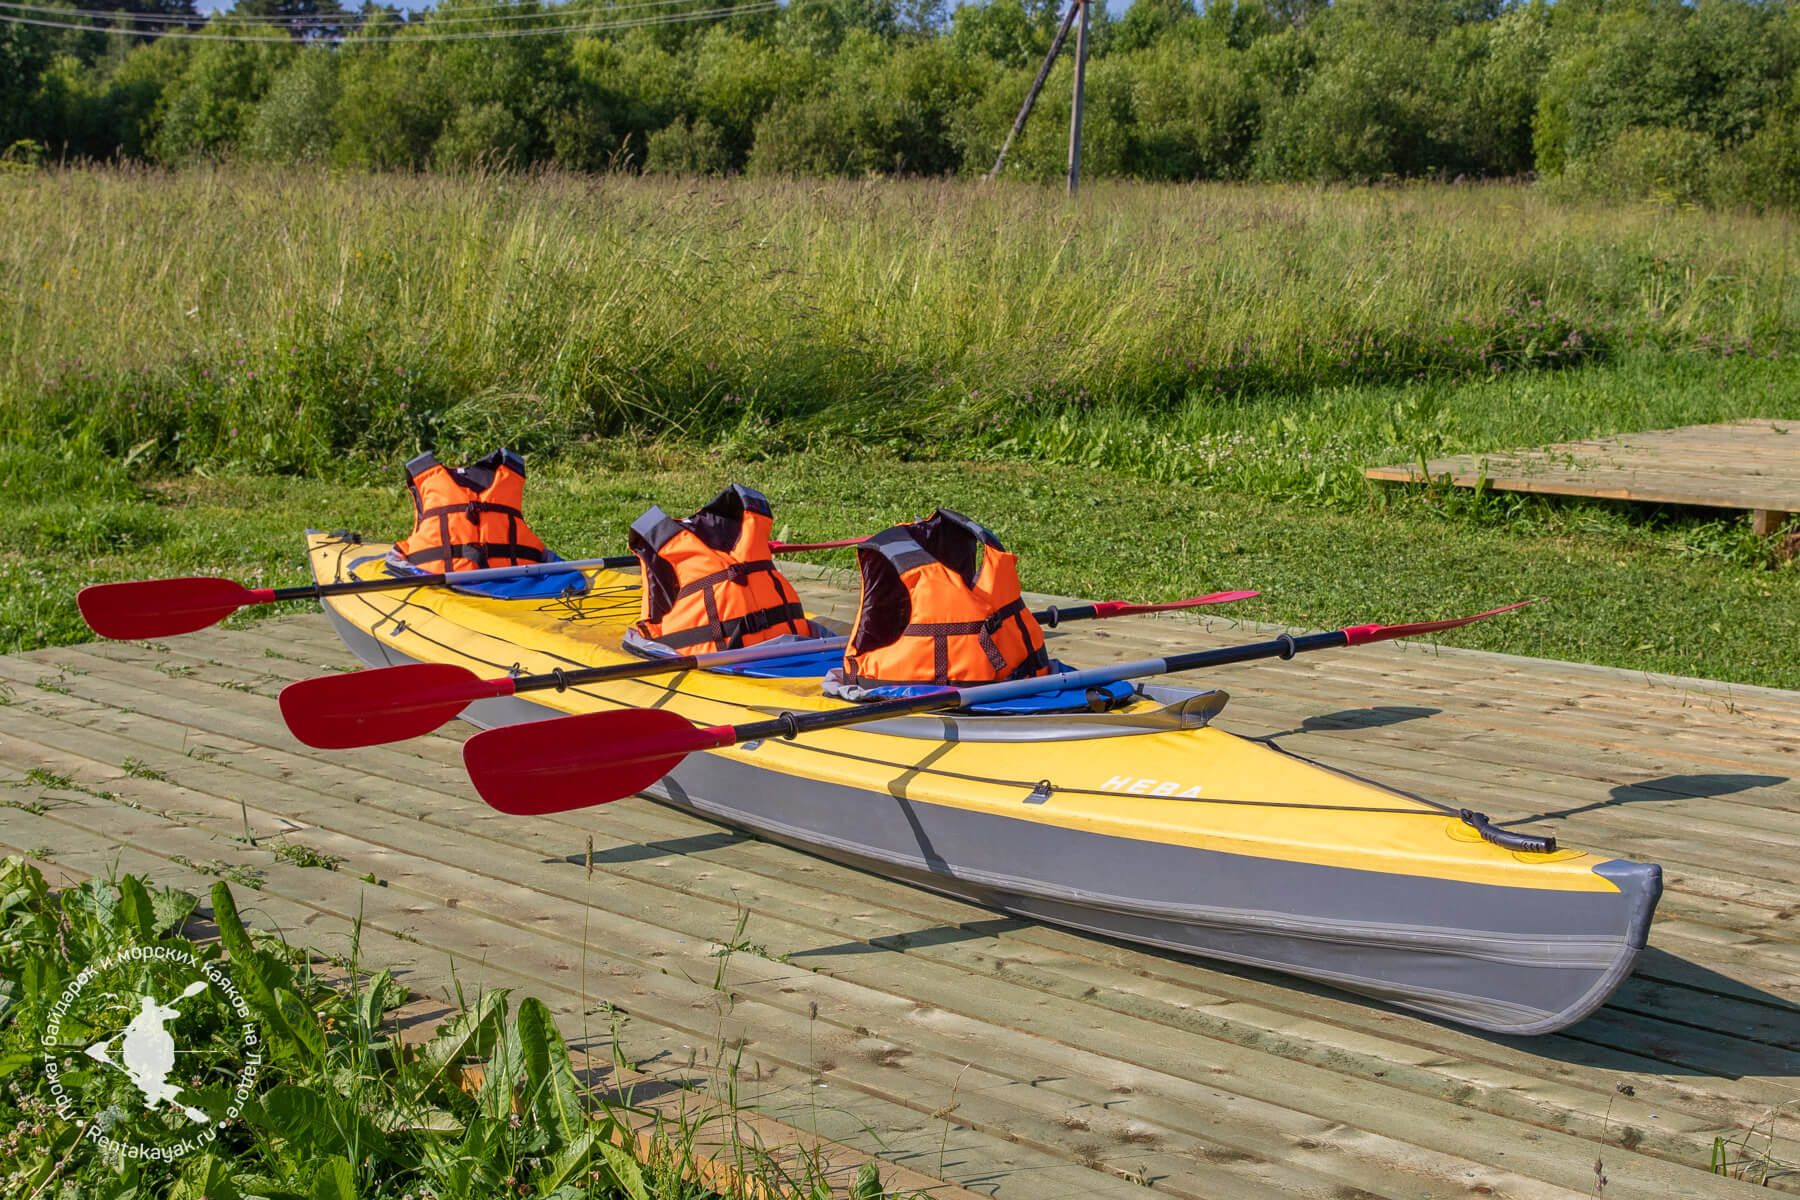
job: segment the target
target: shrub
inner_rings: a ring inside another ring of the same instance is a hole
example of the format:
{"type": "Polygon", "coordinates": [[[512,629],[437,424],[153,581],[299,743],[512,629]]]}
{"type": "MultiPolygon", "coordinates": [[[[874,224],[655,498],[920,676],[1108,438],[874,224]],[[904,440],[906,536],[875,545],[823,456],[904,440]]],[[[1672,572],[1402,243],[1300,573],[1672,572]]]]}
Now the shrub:
{"type": "Polygon", "coordinates": [[[1784,114],[1770,121],[1752,138],[1718,157],[1713,170],[1711,191],[1716,202],[1747,207],[1760,211],[1775,208],[1800,211],[1800,116],[1784,114]]]}
{"type": "Polygon", "coordinates": [[[1571,162],[1550,189],[1567,197],[1617,201],[1652,199],[1684,204],[1699,204],[1708,198],[1711,189],[1715,150],[1712,140],[1703,134],[1667,127],[1641,127],[1624,130],[1591,154],[1571,162]]]}

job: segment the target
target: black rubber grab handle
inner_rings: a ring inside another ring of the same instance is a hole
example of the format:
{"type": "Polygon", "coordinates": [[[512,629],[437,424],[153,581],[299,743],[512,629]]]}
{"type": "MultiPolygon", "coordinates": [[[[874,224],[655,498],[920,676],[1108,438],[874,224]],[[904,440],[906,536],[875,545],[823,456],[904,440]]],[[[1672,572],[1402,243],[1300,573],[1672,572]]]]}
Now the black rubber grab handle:
{"type": "Polygon", "coordinates": [[[1464,809],[1458,814],[1464,822],[1476,830],[1484,840],[1509,850],[1538,853],[1552,853],[1557,849],[1554,835],[1533,835],[1504,830],[1492,824],[1486,814],[1464,809]]]}

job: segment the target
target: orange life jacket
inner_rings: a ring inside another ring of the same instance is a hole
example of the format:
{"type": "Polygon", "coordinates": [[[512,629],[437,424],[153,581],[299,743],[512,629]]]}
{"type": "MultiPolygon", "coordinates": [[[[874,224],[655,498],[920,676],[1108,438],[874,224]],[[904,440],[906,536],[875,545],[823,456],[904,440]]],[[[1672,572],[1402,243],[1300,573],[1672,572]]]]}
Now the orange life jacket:
{"type": "Polygon", "coordinates": [[[642,564],[641,619],[634,628],[639,635],[688,654],[751,646],[786,634],[817,636],[792,586],[772,563],[769,544],[773,521],[767,499],[758,491],[733,484],[689,518],[673,519],[654,505],[631,525],[627,542],[642,564]]]}
{"type": "Polygon", "coordinates": [[[898,525],[868,538],[857,550],[863,589],[842,672],[846,681],[857,685],[979,683],[1046,674],[1050,664],[1039,624],[1022,601],[1015,558],[988,529],[954,511],[941,508],[922,521],[898,525]]]}
{"type": "Polygon", "coordinates": [[[445,468],[429,451],[406,463],[408,486],[415,508],[415,527],[395,548],[413,566],[439,573],[545,562],[546,547],[527,525],[522,512],[524,462],[519,456],[502,448],[463,468],[445,468]]]}

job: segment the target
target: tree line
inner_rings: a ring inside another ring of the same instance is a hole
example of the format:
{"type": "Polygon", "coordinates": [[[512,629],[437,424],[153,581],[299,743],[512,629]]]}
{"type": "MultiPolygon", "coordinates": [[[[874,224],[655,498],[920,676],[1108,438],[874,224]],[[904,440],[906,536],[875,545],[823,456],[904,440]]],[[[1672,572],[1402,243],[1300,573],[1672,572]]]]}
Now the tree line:
{"type": "MultiPolygon", "coordinates": [[[[988,171],[1063,15],[1060,0],[990,0],[945,11],[944,0],[590,0],[546,7],[533,0],[451,0],[419,15],[371,5],[350,13],[331,0],[241,0],[228,12],[199,20],[190,0],[41,0],[0,5],[0,144],[13,158],[136,159],[171,165],[218,158],[378,169],[457,169],[472,165],[833,176],[973,174],[988,171]]],[[[1350,181],[1541,176],[1573,194],[1785,209],[1800,207],[1800,9],[1776,0],[1334,0],[1137,0],[1117,19],[1094,7],[1084,113],[1084,174],[1158,180],[1350,181]]],[[[1010,177],[1054,179],[1065,166],[1071,64],[1065,52],[1005,170],[1010,177]]]]}

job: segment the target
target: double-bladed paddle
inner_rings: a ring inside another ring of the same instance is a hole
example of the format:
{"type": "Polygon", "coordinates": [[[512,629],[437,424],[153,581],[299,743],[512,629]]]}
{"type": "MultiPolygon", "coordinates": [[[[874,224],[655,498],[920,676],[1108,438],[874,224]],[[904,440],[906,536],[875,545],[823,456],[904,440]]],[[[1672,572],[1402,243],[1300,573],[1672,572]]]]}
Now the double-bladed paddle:
{"type": "MultiPolygon", "coordinates": [[[[209,627],[245,606],[425,587],[446,587],[591,569],[617,569],[638,565],[634,554],[591,559],[553,562],[435,574],[407,575],[278,588],[251,588],[221,577],[182,577],[92,585],[79,590],[77,602],[84,619],[99,636],[122,640],[176,635],[209,627]]],[[[837,542],[792,544],[771,542],[771,553],[790,553],[858,544],[863,538],[837,542]]]]}
{"type": "Polygon", "coordinates": [[[499,727],[475,735],[464,744],[464,763],[478,792],[493,808],[514,815],[541,815],[606,803],[641,791],[678,766],[688,754],[761,739],[784,737],[930,711],[964,708],[1043,692],[1099,686],[1119,681],[1267,658],[1286,659],[1305,651],[1357,645],[1448,630],[1525,606],[1527,601],[1468,617],[1389,626],[1366,625],[1297,637],[1285,634],[1271,641],[1190,652],[1160,658],[992,684],[947,688],[912,697],[802,714],[785,712],[772,719],[745,724],[699,727],[677,713],[659,709],[614,710],[499,727]]]}
{"type": "MultiPolygon", "coordinates": [[[[418,663],[315,678],[292,683],[280,692],[280,707],[290,730],[302,743],[321,748],[349,748],[421,736],[454,718],[471,702],[529,691],[575,686],[810,655],[844,648],[850,639],[837,637],[748,647],[706,654],[651,659],[608,666],[486,679],[454,664],[418,663]]],[[[1158,604],[1103,602],[1071,608],[1051,608],[1033,615],[1051,628],[1064,621],[1117,617],[1224,603],[1256,596],[1256,591],[1229,591],[1158,604]]]]}

